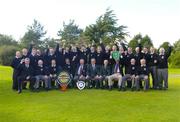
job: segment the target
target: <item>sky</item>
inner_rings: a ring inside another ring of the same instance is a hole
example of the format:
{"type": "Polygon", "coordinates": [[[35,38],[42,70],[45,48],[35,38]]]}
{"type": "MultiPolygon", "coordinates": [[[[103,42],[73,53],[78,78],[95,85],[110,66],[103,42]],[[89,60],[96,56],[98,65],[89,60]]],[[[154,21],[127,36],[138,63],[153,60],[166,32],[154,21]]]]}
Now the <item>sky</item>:
{"type": "Polygon", "coordinates": [[[90,24],[94,24],[97,18],[104,13],[109,6],[117,16],[119,25],[124,25],[128,26],[127,31],[129,32],[130,38],[127,38],[127,42],[137,34],[140,33],[143,35],[149,35],[154,43],[155,47],[157,47],[165,41],[169,41],[172,45],[176,41],[180,39],[180,0],[0,0],[0,33],[10,35],[17,40],[21,38],[27,30],[27,26],[32,24],[34,19],[38,20],[41,24],[45,26],[45,30],[47,30],[47,37],[57,38],[57,33],[62,27],[64,20],[67,24],[70,19],[74,19],[76,24],[78,24],[80,28],[84,28],[90,24]]]}

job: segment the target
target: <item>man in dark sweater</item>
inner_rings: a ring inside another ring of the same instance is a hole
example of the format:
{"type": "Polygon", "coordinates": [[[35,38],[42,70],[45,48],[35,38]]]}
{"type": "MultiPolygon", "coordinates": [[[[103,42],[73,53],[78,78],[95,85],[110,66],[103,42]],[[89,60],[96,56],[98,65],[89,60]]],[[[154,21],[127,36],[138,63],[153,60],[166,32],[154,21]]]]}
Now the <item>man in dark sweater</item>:
{"type": "Polygon", "coordinates": [[[56,81],[57,77],[57,74],[63,69],[59,66],[57,66],[56,61],[54,58],[51,62],[51,64],[48,68],[50,80],[49,88],[51,89],[52,86],[55,86],[57,89],[59,85],[56,81]]]}
{"type": "Polygon", "coordinates": [[[33,88],[35,80],[34,75],[34,69],[33,69],[31,65],[30,67],[30,59],[28,58],[26,58],[22,60],[21,61],[17,68],[20,73],[20,74],[17,79],[18,79],[18,93],[21,93],[22,91],[22,83],[26,81],[30,81],[30,89],[33,90],[34,86],[33,88]]]}
{"type": "Polygon", "coordinates": [[[47,68],[43,65],[43,61],[41,60],[39,60],[38,63],[37,67],[36,65],[35,74],[36,81],[35,85],[35,89],[39,89],[39,85],[40,81],[46,82],[45,83],[45,89],[48,90],[49,88],[50,80],[48,75],[49,73],[47,68]]]}
{"type": "Polygon", "coordinates": [[[22,60],[20,51],[16,51],[16,55],[13,60],[11,64],[11,66],[13,69],[13,79],[12,77],[13,81],[12,88],[14,90],[18,90],[18,82],[17,78],[19,74],[18,68],[17,70],[19,63],[20,65],[21,60],[22,60]]]}
{"type": "MultiPolygon", "coordinates": [[[[133,55],[132,49],[133,48],[129,47],[128,46],[127,53],[125,53],[124,61],[125,69],[125,74],[129,73],[128,72],[129,67],[131,64],[131,59],[135,58],[134,57],[134,53],[133,55]]],[[[130,88],[132,87],[132,82],[129,78],[127,81],[127,87],[130,88]]]]}
{"type": "Polygon", "coordinates": [[[159,88],[161,89],[163,88],[164,90],[168,89],[168,59],[171,54],[172,49],[171,46],[169,46],[168,51],[167,53],[166,53],[164,48],[160,48],[159,50],[158,61],[158,76],[159,88]],[[164,84],[163,86],[163,82],[164,80],[164,84]]]}
{"type": "Polygon", "coordinates": [[[104,88],[108,88],[108,76],[112,75],[111,74],[110,65],[109,67],[108,60],[104,60],[104,64],[101,68],[101,71],[102,81],[105,81],[103,82],[102,83],[103,88],[106,87],[104,88]]]}
{"type": "Polygon", "coordinates": [[[148,77],[149,73],[149,69],[147,65],[146,64],[146,60],[145,59],[141,59],[140,62],[140,66],[138,68],[137,76],[135,77],[135,81],[137,90],[141,89],[140,88],[140,84],[138,83],[144,81],[144,89],[145,91],[148,90],[149,84],[149,78],[148,77]]]}
{"type": "Polygon", "coordinates": [[[157,74],[157,58],[158,56],[156,52],[155,53],[155,48],[151,47],[150,50],[150,54],[149,65],[149,69],[152,77],[152,81],[153,89],[157,89],[158,85],[157,74]]]}
{"type": "Polygon", "coordinates": [[[135,82],[135,78],[137,74],[137,69],[138,71],[136,64],[135,65],[136,62],[134,58],[133,57],[130,61],[130,66],[129,64],[127,70],[126,68],[126,73],[122,78],[122,90],[125,91],[125,87],[126,81],[130,80],[132,83],[132,87],[131,87],[133,91],[136,86],[134,85],[136,85],[135,82]]]}

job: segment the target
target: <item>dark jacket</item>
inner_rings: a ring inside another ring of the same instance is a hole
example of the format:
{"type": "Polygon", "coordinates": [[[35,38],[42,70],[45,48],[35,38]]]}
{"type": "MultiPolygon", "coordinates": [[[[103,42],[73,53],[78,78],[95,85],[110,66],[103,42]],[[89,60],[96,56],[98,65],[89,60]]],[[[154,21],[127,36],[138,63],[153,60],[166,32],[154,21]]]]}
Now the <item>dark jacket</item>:
{"type": "Polygon", "coordinates": [[[140,66],[139,65],[137,74],[140,75],[149,75],[149,69],[147,65],[145,66],[140,66]]]}
{"type": "Polygon", "coordinates": [[[91,64],[90,64],[87,69],[87,75],[91,77],[95,77],[96,75],[100,75],[100,69],[96,66],[98,65],[95,65],[95,69],[94,70],[91,64]]]}
{"type": "MultiPolygon", "coordinates": [[[[87,65],[84,64],[83,67],[82,71],[81,69],[80,71],[80,75],[86,76],[87,69],[87,65]]],[[[80,64],[79,66],[78,64],[75,75],[78,76],[79,76],[78,72],[79,73],[80,64]]]]}
{"type": "Polygon", "coordinates": [[[26,67],[24,63],[22,64],[20,63],[17,68],[20,73],[20,76],[26,77],[29,76],[34,76],[34,70],[32,66],[30,64],[29,67],[26,67]]]}
{"type": "Polygon", "coordinates": [[[101,66],[101,75],[103,76],[107,76],[111,75],[111,73],[110,66],[108,64],[105,68],[105,66],[101,66]]]}
{"type": "Polygon", "coordinates": [[[48,68],[44,66],[43,67],[37,66],[36,65],[35,71],[35,75],[48,75],[49,73],[48,68]]]}
{"type": "Polygon", "coordinates": [[[168,68],[168,59],[171,54],[172,49],[173,48],[169,47],[168,52],[163,55],[158,55],[158,67],[159,69],[168,68]]]}

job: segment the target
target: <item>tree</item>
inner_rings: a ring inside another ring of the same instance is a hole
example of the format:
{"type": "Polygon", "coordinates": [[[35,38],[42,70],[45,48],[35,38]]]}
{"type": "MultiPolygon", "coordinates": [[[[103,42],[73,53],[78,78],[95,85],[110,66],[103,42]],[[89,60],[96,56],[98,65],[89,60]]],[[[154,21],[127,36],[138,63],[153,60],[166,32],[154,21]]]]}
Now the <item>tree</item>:
{"type": "Polygon", "coordinates": [[[83,31],[84,30],[80,29],[78,25],[76,25],[74,20],[70,20],[68,24],[65,24],[65,22],[63,22],[63,29],[61,30],[62,29],[59,30],[57,35],[60,36],[61,40],[65,40],[72,43],[75,41],[77,41],[80,36],[80,35],[83,31]]]}
{"type": "Polygon", "coordinates": [[[179,40],[175,42],[173,47],[173,51],[169,59],[170,63],[170,66],[174,68],[180,68],[180,59],[179,61],[180,57],[180,38],[179,40]]]}
{"type": "Polygon", "coordinates": [[[136,35],[135,35],[132,40],[131,39],[128,45],[129,46],[133,48],[133,50],[139,45],[137,44],[141,44],[143,48],[144,47],[151,48],[149,47],[153,46],[153,44],[151,38],[147,35],[146,35],[143,37],[140,33],[136,35]]]}
{"type": "Polygon", "coordinates": [[[55,47],[57,44],[59,40],[58,39],[50,38],[46,38],[45,40],[44,38],[44,43],[42,47],[45,48],[46,48],[48,44],[49,47],[55,47]]]}
{"type": "Polygon", "coordinates": [[[1,47],[3,45],[17,45],[17,43],[11,36],[0,34],[0,43],[1,47]]]}
{"type": "Polygon", "coordinates": [[[128,46],[132,48],[133,50],[133,52],[138,45],[140,41],[141,39],[142,41],[142,37],[143,38],[141,34],[140,33],[136,35],[135,35],[131,41],[130,39],[130,43],[129,41],[128,46]]]}
{"type": "Polygon", "coordinates": [[[44,37],[47,32],[45,31],[44,30],[44,26],[43,26],[36,20],[35,19],[32,25],[27,27],[27,31],[24,35],[21,40],[21,44],[24,46],[26,46],[32,43],[33,43],[40,47],[43,45],[43,40],[41,40],[43,36],[44,37]]]}
{"type": "Polygon", "coordinates": [[[15,52],[20,49],[16,46],[14,45],[4,45],[0,47],[0,64],[5,65],[10,65],[15,55],[15,52]]]}
{"type": "Polygon", "coordinates": [[[170,43],[168,42],[163,42],[160,46],[159,48],[163,47],[167,53],[170,43]]]}
{"type": "Polygon", "coordinates": [[[115,11],[108,9],[110,8],[106,9],[106,12],[97,19],[95,24],[92,24],[86,27],[85,32],[84,32],[87,37],[88,37],[90,41],[95,41],[93,42],[97,43],[101,40],[102,40],[107,43],[111,43],[109,42],[117,40],[122,40],[126,38],[124,37],[128,35],[128,33],[124,30],[128,27],[123,25],[119,26],[118,27],[117,21],[119,20],[115,17],[117,16],[113,13],[115,11]]]}
{"type": "Polygon", "coordinates": [[[151,38],[147,35],[145,35],[140,41],[141,45],[144,47],[151,48],[149,47],[153,46],[153,44],[151,38]]]}

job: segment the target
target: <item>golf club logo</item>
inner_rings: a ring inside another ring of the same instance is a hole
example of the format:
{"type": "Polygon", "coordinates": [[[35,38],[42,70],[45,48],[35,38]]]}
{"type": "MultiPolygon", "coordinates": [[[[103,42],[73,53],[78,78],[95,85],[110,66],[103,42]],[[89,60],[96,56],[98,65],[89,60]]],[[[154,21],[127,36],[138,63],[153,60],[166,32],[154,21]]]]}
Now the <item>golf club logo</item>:
{"type": "Polygon", "coordinates": [[[65,91],[67,87],[67,86],[70,82],[71,80],[70,76],[68,72],[63,71],[59,73],[57,78],[57,82],[60,84],[61,88],[61,90],[65,91]]]}
{"type": "Polygon", "coordinates": [[[85,87],[85,82],[83,81],[79,81],[76,83],[79,90],[83,90],[85,87]]]}

